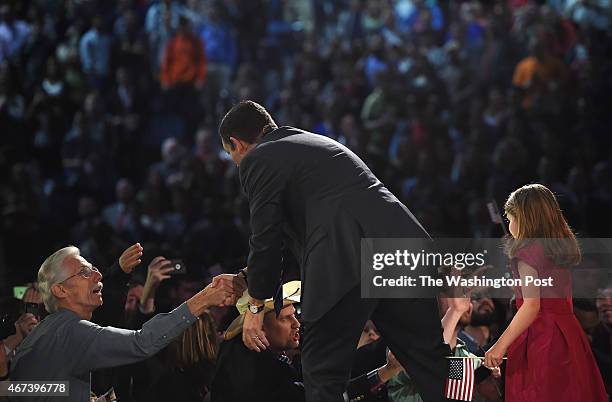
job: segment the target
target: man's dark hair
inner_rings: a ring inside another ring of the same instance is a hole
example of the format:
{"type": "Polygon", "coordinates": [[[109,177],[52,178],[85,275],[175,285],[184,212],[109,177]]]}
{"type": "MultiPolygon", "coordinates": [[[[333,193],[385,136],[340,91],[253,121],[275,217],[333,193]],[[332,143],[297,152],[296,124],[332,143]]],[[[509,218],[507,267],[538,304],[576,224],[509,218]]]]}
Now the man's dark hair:
{"type": "Polygon", "coordinates": [[[276,124],[264,107],[255,102],[248,100],[244,100],[232,107],[223,118],[219,127],[219,134],[223,142],[229,144],[233,147],[229,137],[234,137],[250,144],[255,143],[260,135],[272,128],[277,128],[276,124]]]}

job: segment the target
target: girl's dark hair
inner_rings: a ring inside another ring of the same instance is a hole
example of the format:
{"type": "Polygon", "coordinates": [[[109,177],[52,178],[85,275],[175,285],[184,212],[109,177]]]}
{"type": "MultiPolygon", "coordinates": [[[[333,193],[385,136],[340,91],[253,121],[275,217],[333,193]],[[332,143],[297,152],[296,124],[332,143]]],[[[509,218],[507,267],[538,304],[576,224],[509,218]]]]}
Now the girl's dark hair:
{"type": "Polygon", "coordinates": [[[518,225],[518,233],[515,239],[507,239],[506,252],[509,257],[514,257],[517,251],[534,241],[542,242],[546,256],[552,260],[558,265],[567,267],[577,265],[581,258],[581,252],[575,236],[565,219],[554,194],[546,187],[540,184],[531,184],[522,187],[511,193],[504,206],[505,214],[514,216],[518,225]]]}

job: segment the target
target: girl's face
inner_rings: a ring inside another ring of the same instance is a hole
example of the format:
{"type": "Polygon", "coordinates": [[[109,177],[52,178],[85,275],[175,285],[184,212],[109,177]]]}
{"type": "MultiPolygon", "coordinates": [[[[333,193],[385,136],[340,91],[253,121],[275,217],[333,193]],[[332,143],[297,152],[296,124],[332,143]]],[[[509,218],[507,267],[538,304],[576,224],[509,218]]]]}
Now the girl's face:
{"type": "Polygon", "coordinates": [[[518,223],[514,216],[511,214],[507,214],[507,218],[509,221],[509,231],[513,238],[517,238],[518,234],[518,223]]]}

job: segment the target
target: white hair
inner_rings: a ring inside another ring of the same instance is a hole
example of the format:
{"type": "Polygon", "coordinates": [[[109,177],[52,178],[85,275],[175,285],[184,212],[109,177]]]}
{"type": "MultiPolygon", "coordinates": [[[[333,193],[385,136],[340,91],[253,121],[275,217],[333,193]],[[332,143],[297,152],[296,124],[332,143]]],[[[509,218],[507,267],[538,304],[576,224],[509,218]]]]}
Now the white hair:
{"type": "Polygon", "coordinates": [[[81,251],[75,246],[69,246],[58,250],[48,257],[42,264],[38,272],[38,285],[41,296],[46,309],[49,313],[53,313],[57,311],[58,308],[56,299],[51,290],[52,286],[60,281],[62,276],[65,274],[65,270],[63,266],[63,262],[66,257],[70,255],[79,256],[81,251]]]}

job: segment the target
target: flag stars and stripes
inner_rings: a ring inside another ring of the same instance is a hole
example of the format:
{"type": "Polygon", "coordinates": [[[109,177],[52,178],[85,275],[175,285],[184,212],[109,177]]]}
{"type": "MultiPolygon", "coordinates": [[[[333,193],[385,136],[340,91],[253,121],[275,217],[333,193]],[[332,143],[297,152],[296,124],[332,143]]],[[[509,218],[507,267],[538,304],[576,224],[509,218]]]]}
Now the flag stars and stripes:
{"type": "Polygon", "coordinates": [[[456,360],[449,360],[449,371],[445,386],[445,397],[451,399],[462,401],[472,401],[473,397],[474,381],[474,365],[472,359],[460,359],[456,360]]]}

